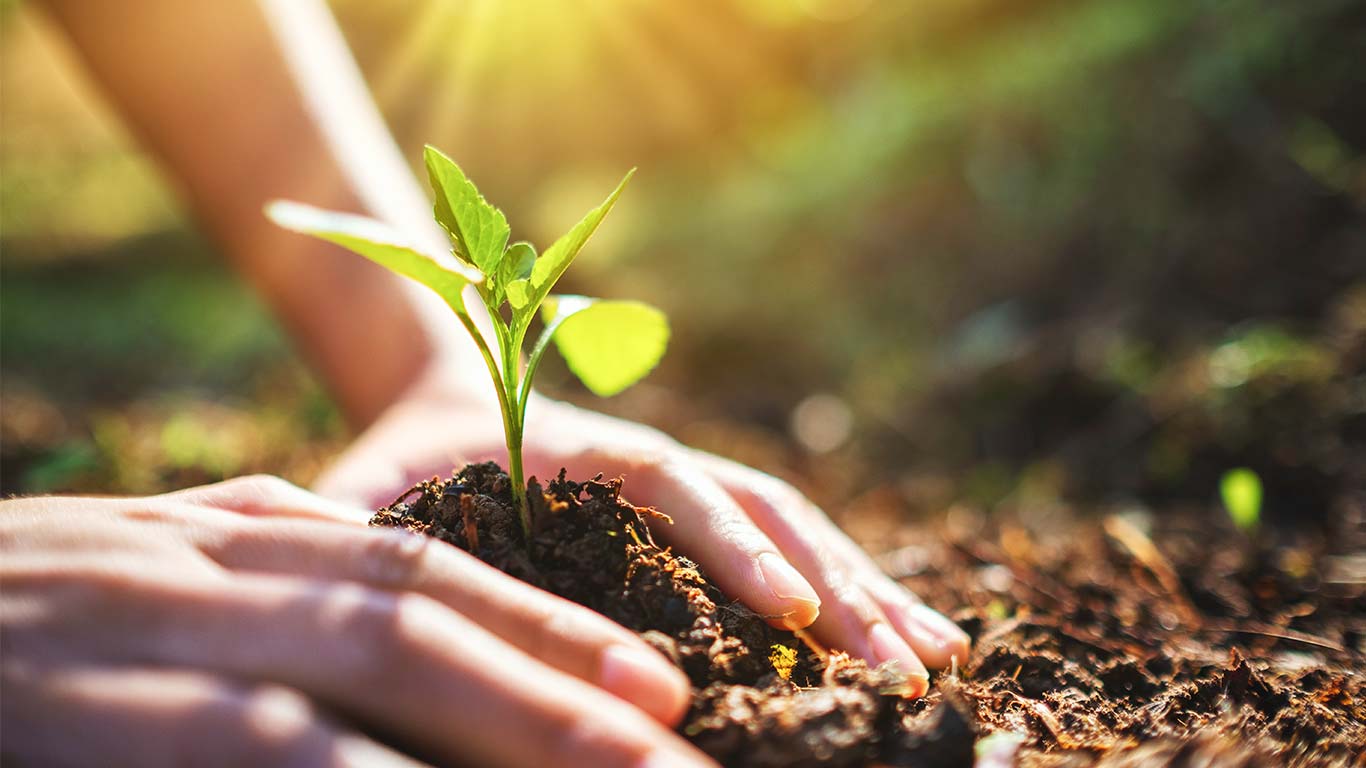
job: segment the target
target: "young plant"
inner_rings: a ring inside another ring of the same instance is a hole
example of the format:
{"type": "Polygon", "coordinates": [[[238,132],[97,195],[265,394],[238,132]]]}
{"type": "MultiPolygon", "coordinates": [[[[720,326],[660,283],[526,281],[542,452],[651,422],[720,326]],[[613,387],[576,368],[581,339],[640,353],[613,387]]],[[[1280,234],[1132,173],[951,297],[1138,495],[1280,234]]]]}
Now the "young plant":
{"type": "Polygon", "coordinates": [[[1220,478],[1220,494],[1223,505],[1233,523],[1244,533],[1251,534],[1259,528],[1263,496],[1263,489],[1260,477],[1252,469],[1240,467],[1226,471],[1220,478]]]}
{"type": "Polygon", "coordinates": [[[605,398],[626,389],[647,374],[662,357],[670,331],[662,312],[638,301],[606,300],[573,295],[551,295],[551,290],[615,203],[634,171],[630,171],[608,198],[541,254],[528,242],[509,242],[510,229],[503,212],[488,203],[456,163],[432,146],[425,147],[425,161],[435,196],[434,217],[450,238],[454,260],[423,251],[378,220],[278,200],[267,205],[267,215],[280,226],[339,244],[431,289],[444,300],[473,339],[484,360],[501,408],[508,455],[508,470],[524,533],[529,537],[531,529],[522,457],[526,411],[533,377],[552,339],[574,374],[594,393],[605,398]],[[495,340],[491,346],[465,305],[466,288],[472,285],[487,311],[495,340]],[[521,364],[524,341],[539,311],[544,326],[523,368],[521,364]]]}

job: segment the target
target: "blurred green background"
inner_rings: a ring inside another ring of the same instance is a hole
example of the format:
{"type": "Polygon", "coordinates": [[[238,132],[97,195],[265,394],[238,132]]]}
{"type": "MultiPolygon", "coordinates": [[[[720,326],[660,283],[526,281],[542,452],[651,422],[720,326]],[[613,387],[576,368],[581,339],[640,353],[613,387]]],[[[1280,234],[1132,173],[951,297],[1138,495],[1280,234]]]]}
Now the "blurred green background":
{"type": "MultiPolygon", "coordinates": [[[[1211,505],[1227,468],[1249,466],[1265,481],[1267,515],[1287,520],[1366,503],[1366,4],[1344,0],[935,0],[699,0],[691,3],[410,0],[386,4],[339,0],[333,5],[389,122],[415,164],[425,141],[455,156],[525,238],[546,244],[633,164],[642,168],[629,193],[568,278],[570,289],[650,300],[669,312],[676,335],[662,369],[619,399],[593,403],[556,363],[540,379],[549,392],[657,425],[684,440],[785,474],[833,507],[861,500],[930,512],[958,503],[988,506],[1031,500],[1211,505]]],[[[0,484],[5,494],[52,491],[147,492],[261,470],[306,482],[348,439],[330,402],[261,305],[220,263],[159,174],[111,114],[38,7],[0,4],[0,291],[0,484]]]]}

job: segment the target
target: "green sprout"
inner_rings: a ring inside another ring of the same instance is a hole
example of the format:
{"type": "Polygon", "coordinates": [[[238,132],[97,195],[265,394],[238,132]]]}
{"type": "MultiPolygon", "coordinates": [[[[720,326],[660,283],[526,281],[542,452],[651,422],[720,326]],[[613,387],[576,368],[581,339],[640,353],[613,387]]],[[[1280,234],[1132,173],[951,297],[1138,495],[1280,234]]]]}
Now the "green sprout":
{"type": "Polygon", "coordinates": [[[508,456],[508,470],[524,533],[529,537],[531,525],[522,455],[526,411],[533,377],[552,339],[574,374],[598,397],[617,394],[643,378],[662,358],[670,333],[664,313],[641,302],[549,293],[612,208],[635,170],[630,171],[606,200],[539,255],[529,242],[509,242],[510,229],[503,212],[488,203],[456,163],[431,145],[425,148],[425,161],[435,196],[434,217],[450,237],[454,261],[411,244],[388,226],[374,219],[278,200],[267,205],[266,214],[281,227],[339,244],[431,289],[444,300],[477,344],[495,388],[503,420],[508,456]],[[473,284],[491,320],[495,344],[490,345],[466,308],[464,293],[473,284]],[[521,364],[524,340],[538,312],[544,326],[523,368],[521,364]]]}
{"type": "Polygon", "coordinates": [[[1222,476],[1220,482],[1220,493],[1223,504],[1231,519],[1240,530],[1247,532],[1255,531],[1259,525],[1263,492],[1261,480],[1253,470],[1243,467],[1227,470],[1222,476]]]}

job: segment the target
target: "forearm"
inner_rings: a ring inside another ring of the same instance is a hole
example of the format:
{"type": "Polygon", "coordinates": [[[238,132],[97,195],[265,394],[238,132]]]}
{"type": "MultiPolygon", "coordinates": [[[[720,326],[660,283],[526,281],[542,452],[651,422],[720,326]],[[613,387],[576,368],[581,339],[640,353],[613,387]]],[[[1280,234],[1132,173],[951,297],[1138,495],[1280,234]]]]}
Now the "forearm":
{"type": "Polygon", "coordinates": [[[271,198],[286,198],[373,215],[441,253],[449,246],[427,213],[429,205],[388,132],[325,4],[319,0],[226,0],[191,4],[178,0],[125,0],[114,4],[70,1],[49,4],[96,78],[146,146],[161,160],[204,228],[263,295],[324,378],[353,425],[366,426],[416,379],[435,369],[458,372],[442,377],[477,385],[482,363],[466,340],[445,332],[449,321],[445,307],[381,269],[330,246],[277,229],[262,216],[262,205],[271,198]]]}

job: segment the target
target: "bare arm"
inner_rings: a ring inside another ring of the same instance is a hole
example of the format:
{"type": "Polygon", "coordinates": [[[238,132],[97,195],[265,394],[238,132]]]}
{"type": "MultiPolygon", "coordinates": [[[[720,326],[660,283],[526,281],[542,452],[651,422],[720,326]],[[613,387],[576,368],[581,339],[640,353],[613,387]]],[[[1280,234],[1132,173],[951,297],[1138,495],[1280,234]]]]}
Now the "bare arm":
{"type": "Polygon", "coordinates": [[[455,368],[480,364],[464,341],[441,342],[445,308],[379,268],[325,244],[282,231],[264,219],[262,205],[278,196],[375,216],[442,253],[449,247],[427,212],[430,207],[379,115],[331,14],[322,0],[123,0],[113,3],[60,0],[49,5],[99,82],[142,141],[168,169],[201,224],[267,300],[329,385],[352,424],[367,426],[436,360],[455,368]]]}

